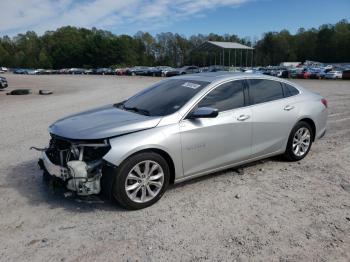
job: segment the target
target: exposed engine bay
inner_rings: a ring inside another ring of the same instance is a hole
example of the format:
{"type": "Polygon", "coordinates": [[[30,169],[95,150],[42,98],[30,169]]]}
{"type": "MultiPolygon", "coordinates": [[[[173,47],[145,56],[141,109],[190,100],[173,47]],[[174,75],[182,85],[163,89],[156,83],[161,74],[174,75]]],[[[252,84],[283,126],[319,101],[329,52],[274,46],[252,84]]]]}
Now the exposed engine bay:
{"type": "Polygon", "coordinates": [[[102,158],[111,148],[107,140],[88,140],[86,141],[72,140],[56,136],[51,134],[51,139],[48,148],[42,149],[33,148],[42,151],[42,155],[39,161],[40,166],[45,172],[62,180],[68,189],[74,191],[79,195],[83,196],[100,193],[101,189],[100,180],[102,176],[102,166],[103,162],[102,158]]]}

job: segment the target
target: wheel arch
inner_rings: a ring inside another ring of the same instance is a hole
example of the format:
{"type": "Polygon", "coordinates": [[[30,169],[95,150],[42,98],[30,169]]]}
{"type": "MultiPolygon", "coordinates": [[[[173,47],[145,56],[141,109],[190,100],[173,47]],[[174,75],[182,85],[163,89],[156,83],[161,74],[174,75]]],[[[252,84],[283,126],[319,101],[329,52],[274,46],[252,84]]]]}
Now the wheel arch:
{"type": "Polygon", "coordinates": [[[134,152],[126,157],[122,162],[126,161],[128,159],[133,156],[141,153],[152,152],[158,154],[163,157],[166,161],[169,167],[170,175],[170,179],[169,183],[172,184],[174,184],[175,178],[175,165],[173,160],[169,154],[165,151],[161,149],[157,148],[154,148],[150,147],[152,148],[147,148],[134,152]]]}
{"type": "MultiPolygon", "coordinates": [[[[157,148],[147,148],[136,152],[130,155],[127,159],[135,155],[142,153],[150,152],[155,153],[163,157],[167,163],[169,167],[170,175],[170,179],[169,183],[172,184],[174,184],[175,178],[175,165],[173,160],[169,154],[165,151],[161,149],[157,148]]],[[[125,158],[124,162],[126,160],[125,158]]]]}
{"type": "Polygon", "coordinates": [[[309,124],[311,126],[312,130],[312,141],[315,141],[316,133],[317,129],[316,131],[316,125],[314,121],[311,118],[307,117],[303,117],[305,118],[301,118],[297,123],[301,122],[305,122],[309,124]]]}

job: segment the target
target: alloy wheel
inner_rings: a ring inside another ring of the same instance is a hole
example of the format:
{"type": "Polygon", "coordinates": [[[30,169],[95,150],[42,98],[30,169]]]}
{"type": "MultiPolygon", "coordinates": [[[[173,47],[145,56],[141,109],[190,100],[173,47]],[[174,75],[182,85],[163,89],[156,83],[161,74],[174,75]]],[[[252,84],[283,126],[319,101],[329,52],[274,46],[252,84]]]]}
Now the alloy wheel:
{"type": "Polygon", "coordinates": [[[149,201],[156,197],[162,189],[164,182],[164,173],[162,168],[159,164],[154,161],[148,160],[139,163],[134,166],[128,174],[125,181],[125,191],[130,200],[139,203],[144,203],[149,201]]]}
{"type": "Polygon", "coordinates": [[[311,135],[309,129],[305,127],[301,127],[301,128],[297,130],[293,138],[293,145],[292,143],[293,148],[293,152],[296,156],[300,157],[306,154],[310,146],[311,139],[311,135]]]}

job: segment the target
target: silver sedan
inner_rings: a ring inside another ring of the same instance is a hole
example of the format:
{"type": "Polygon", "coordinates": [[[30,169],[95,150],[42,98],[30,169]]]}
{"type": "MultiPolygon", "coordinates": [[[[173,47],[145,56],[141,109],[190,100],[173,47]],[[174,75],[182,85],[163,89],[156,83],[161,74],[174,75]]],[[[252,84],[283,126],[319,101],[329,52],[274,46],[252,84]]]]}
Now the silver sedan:
{"type": "Polygon", "coordinates": [[[161,81],[124,101],[70,116],[59,120],[50,126],[51,140],[48,147],[44,149],[39,163],[44,172],[44,178],[61,180],[69,190],[75,191],[79,195],[103,194],[129,209],[139,209],[152,205],[162,197],[169,184],[176,183],[221,170],[243,165],[256,160],[282,154],[288,161],[299,161],[307,155],[313,142],[325,135],[327,118],[327,101],[321,96],[288,81],[262,75],[217,72],[175,77],[161,81]]]}

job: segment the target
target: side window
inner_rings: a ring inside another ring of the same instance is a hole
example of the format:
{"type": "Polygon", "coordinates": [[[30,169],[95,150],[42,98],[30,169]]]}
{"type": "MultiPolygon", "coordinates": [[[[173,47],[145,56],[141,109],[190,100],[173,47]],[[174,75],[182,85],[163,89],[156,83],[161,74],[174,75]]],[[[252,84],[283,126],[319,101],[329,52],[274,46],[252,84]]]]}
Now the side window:
{"type": "Polygon", "coordinates": [[[233,109],[245,106],[244,105],[244,81],[238,80],[223,84],[217,87],[208,94],[199,102],[198,107],[210,107],[215,108],[219,110],[219,112],[233,109]]]}
{"type": "Polygon", "coordinates": [[[293,96],[299,94],[299,91],[297,89],[290,85],[284,83],[283,86],[284,92],[284,96],[287,97],[293,96]]]}
{"type": "Polygon", "coordinates": [[[283,92],[281,83],[277,81],[261,79],[253,79],[249,80],[249,92],[252,105],[253,104],[257,104],[271,101],[283,98],[283,92]]]}

